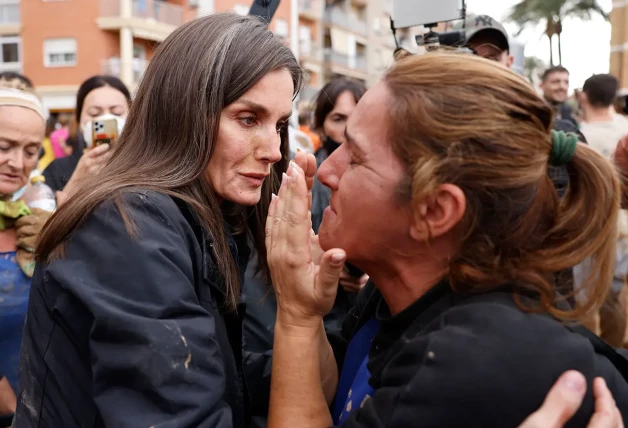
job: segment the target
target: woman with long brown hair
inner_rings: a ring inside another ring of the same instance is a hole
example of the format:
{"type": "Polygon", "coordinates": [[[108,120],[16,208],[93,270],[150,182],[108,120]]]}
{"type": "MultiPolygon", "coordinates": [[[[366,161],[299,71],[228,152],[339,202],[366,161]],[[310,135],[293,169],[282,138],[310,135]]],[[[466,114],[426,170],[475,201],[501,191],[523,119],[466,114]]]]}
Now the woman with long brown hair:
{"type": "Polygon", "coordinates": [[[576,323],[604,303],[613,275],[614,250],[620,194],[618,178],[610,162],[572,136],[552,130],[553,112],[523,78],[490,61],[470,55],[433,53],[399,60],[360,100],[345,129],[346,141],[318,169],[318,179],[333,191],[317,238],[310,231],[309,199],[302,169],[293,165],[270,209],[267,224],[268,259],[278,302],[274,347],[269,427],[323,428],[333,425],[345,427],[516,427],[541,404],[549,387],[567,370],[579,370],[587,380],[585,399],[567,426],[586,426],[595,408],[593,389],[599,394],[606,381],[625,419],[628,414],[628,362],[608,345],[576,323]],[[359,294],[357,304],[344,322],[342,338],[322,344],[316,329],[334,302],[338,277],[346,260],[367,272],[371,280],[359,294]],[[579,305],[574,307],[558,292],[555,273],[591,257],[591,276],[577,292],[579,305]],[[331,342],[340,372],[335,404],[331,413],[322,390],[317,356],[330,354],[331,342]],[[570,182],[562,200],[548,174],[548,165],[568,167],[570,182]]]}
{"type": "Polygon", "coordinates": [[[86,178],[50,221],[37,247],[39,264],[33,281],[23,345],[16,427],[102,427],[107,426],[246,427],[249,418],[247,389],[243,379],[241,334],[243,311],[239,306],[240,278],[247,260],[246,246],[238,246],[250,235],[260,257],[260,269],[266,270],[263,225],[271,198],[288,159],[287,122],[292,110],[292,101],[301,84],[302,73],[291,51],[256,18],[220,13],[193,21],[176,29],[158,49],[141,82],[124,129],[109,161],[90,178],[86,178]]]}

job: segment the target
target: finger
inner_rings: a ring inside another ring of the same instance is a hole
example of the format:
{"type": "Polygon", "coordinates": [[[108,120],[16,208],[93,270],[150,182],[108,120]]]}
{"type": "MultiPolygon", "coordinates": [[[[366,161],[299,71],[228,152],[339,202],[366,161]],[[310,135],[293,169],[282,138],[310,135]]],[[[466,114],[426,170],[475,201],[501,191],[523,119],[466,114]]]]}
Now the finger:
{"type": "Polygon", "coordinates": [[[108,152],[110,148],[109,144],[101,144],[88,151],[87,154],[88,158],[96,158],[108,152]]]}
{"type": "Polygon", "coordinates": [[[366,274],[365,274],[360,278],[359,283],[361,286],[365,286],[369,279],[369,276],[366,274]]]}
{"type": "Polygon", "coordinates": [[[589,423],[588,427],[593,428],[614,428],[619,426],[621,419],[617,420],[616,405],[611,393],[606,384],[603,378],[595,378],[593,385],[593,390],[595,398],[595,412],[589,423]]]}
{"type": "Polygon", "coordinates": [[[281,224],[283,220],[284,206],[288,197],[288,184],[291,178],[286,173],[282,173],[281,183],[280,186],[275,203],[275,206],[273,214],[273,224],[270,229],[271,235],[270,239],[271,241],[271,246],[277,246],[281,232],[281,224]]]}
{"type": "Polygon", "coordinates": [[[309,254],[304,254],[303,249],[308,247],[310,238],[310,233],[311,227],[309,221],[309,215],[307,193],[307,189],[302,169],[297,164],[293,162],[289,170],[291,177],[287,192],[288,196],[285,200],[283,208],[281,227],[285,229],[285,235],[286,250],[290,252],[299,252],[309,258],[309,254]]]}
{"type": "Polygon", "coordinates": [[[18,227],[16,227],[16,238],[22,238],[24,237],[37,235],[40,229],[41,229],[39,225],[37,224],[31,224],[33,225],[29,225],[18,227]]]}
{"type": "Polygon", "coordinates": [[[340,249],[333,249],[328,251],[322,256],[321,261],[317,275],[315,285],[315,290],[318,295],[322,297],[325,296],[335,295],[337,292],[340,275],[343,269],[346,258],[346,253],[340,249]]]}
{"type": "Polygon", "coordinates": [[[271,239],[272,235],[272,230],[277,203],[277,196],[272,192],[271,200],[268,211],[267,216],[265,227],[265,244],[268,251],[272,245],[271,239]]]}
{"type": "Polygon", "coordinates": [[[307,164],[305,168],[302,168],[306,179],[307,187],[310,192],[312,190],[317,169],[317,163],[316,159],[314,155],[310,153],[306,153],[307,164]]]}
{"type": "Polygon", "coordinates": [[[563,426],[574,415],[581,404],[586,390],[586,381],[583,375],[575,371],[568,371],[563,374],[549,391],[543,404],[540,409],[527,418],[519,428],[558,428],[563,426]]]}
{"type": "Polygon", "coordinates": [[[307,161],[308,163],[307,153],[297,148],[297,150],[293,159],[296,164],[304,171],[308,170],[307,169],[307,161]]]}
{"type": "Polygon", "coordinates": [[[308,190],[311,191],[314,184],[314,179],[316,172],[317,168],[317,164],[315,156],[313,154],[301,151],[297,149],[297,153],[295,155],[294,160],[299,166],[303,171],[305,178],[308,190]]]}
{"type": "Polygon", "coordinates": [[[40,220],[34,215],[29,215],[21,217],[15,222],[15,228],[17,229],[37,224],[40,220]]]}

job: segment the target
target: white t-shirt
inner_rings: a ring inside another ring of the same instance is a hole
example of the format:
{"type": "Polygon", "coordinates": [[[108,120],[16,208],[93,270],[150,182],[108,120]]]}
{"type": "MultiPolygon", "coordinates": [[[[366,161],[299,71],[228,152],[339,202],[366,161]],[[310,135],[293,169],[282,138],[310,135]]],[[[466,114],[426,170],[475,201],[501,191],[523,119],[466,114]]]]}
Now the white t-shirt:
{"type": "Polygon", "coordinates": [[[613,120],[606,122],[596,122],[590,123],[582,122],[580,130],[587,140],[588,145],[595,149],[610,160],[621,138],[628,135],[628,118],[618,114],[613,116],[613,120]]]}

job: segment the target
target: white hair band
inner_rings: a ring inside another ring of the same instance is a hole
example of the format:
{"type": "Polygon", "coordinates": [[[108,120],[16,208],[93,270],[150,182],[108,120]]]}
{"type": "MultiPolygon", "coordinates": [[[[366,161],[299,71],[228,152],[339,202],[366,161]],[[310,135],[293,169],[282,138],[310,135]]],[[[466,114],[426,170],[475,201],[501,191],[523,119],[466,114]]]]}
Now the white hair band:
{"type": "Polygon", "coordinates": [[[34,94],[16,89],[8,88],[0,88],[0,106],[18,106],[30,109],[36,112],[41,117],[44,122],[46,122],[48,117],[48,113],[39,99],[34,94]]]}

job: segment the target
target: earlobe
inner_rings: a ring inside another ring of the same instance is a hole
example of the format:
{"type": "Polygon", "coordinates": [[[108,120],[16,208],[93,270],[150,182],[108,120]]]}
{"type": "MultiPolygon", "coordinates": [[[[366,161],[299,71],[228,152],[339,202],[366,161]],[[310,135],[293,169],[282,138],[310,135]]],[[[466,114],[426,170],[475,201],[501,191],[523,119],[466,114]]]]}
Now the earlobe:
{"type": "Polygon", "coordinates": [[[464,193],[458,186],[451,184],[444,184],[439,186],[435,194],[428,200],[422,202],[415,205],[413,212],[414,218],[410,230],[410,234],[412,238],[420,242],[439,237],[448,233],[460,222],[464,215],[466,210],[466,197],[464,193]]]}

